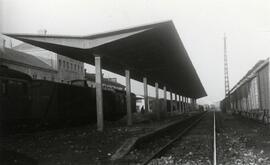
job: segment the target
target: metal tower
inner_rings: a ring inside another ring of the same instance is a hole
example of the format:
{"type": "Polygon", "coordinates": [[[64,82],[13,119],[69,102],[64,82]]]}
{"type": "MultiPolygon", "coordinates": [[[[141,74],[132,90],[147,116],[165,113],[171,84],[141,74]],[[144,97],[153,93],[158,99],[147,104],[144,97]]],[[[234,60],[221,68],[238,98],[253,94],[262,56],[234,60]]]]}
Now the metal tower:
{"type": "Polygon", "coordinates": [[[226,36],[224,33],[224,70],[225,86],[225,97],[226,97],[228,96],[230,91],[229,84],[228,68],[227,55],[227,49],[226,40],[226,36]]]}
{"type": "Polygon", "coordinates": [[[225,33],[224,36],[224,70],[225,86],[225,99],[226,97],[225,106],[226,107],[225,110],[226,108],[225,112],[229,112],[230,114],[231,109],[230,94],[229,80],[228,71],[227,53],[227,45],[226,41],[227,39],[225,33]]]}

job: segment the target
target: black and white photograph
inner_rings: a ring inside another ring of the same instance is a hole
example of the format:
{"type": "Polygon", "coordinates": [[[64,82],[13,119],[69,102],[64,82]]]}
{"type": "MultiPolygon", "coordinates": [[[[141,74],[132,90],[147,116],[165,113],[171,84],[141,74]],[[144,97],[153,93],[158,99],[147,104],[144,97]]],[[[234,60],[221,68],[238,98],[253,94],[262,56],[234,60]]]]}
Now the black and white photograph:
{"type": "Polygon", "coordinates": [[[0,0],[0,165],[270,165],[270,0],[114,0],[0,0]]]}

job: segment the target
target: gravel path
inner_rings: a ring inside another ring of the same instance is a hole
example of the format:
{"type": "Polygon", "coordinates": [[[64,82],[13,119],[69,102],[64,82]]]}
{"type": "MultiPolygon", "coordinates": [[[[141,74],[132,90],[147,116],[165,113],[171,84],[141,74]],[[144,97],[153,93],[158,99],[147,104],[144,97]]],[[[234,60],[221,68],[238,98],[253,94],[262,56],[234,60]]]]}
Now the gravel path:
{"type": "MultiPolygon", "coordinates": [[[[120,123],[106,123],[106,128],[103,133],[97,132],[95,125],[89,125],[64,129],[52,130],[33,133],[11,135],[9,136],[0,138],[0,164],[4,164],[6,160],[15,164],[28,164],[26,165],[36,164],[110,164],[110,157],[117,148],[128,138],[138,134],[150,131],[177,118],[169,118],[158,122],[148,121],[144,121],[137,123],[132,127],[127,127],[120,123]]],[[[216,116],[217,120],[217,163],[223,165],[229,165],[233,164],[244,165],[248,164],[253,165],[257,164],[262,165],[270,165],[270,128],[263,125],[257,122],[237,116],[227,115],[218,112],[216,116]]],[[[212,129],[213,123],[212,114],[210,111],[207,115],[197,126],[178,142],[160,158],[154,160],[151,164],[184,164],[188,165],[197,164],[211,164],[212,156],[212,129]]],[[[154,151],[145,146],[145,151],[149,153],[154,151]]],[[[171,137],[164,138],[165,143],[171,137]]],[[[132,156],[136,156],[136,151],[134,151],[132,156]]]]}
{"type": "Polygon", "coordinates": [[[217,125],[217,160],[218,164],[227,165],[235,164],[240,165],[270,165],[270,129],[259,123],[248,119],[245,119],[241,117],[224,114],[218,113],[217,116],[218,120],[217,125]]]}
{"type": "Polygon", "coordinates": [[[29,165],[30,164],[65,164],[110,164],[111,155],[120,147],[125,140],[136,135],[151,131],[167,123],[180,118],[185,117],[185,115],[178,116],[176,115],[160,121],[154,121],[152,115],[134,115],[134,124],[131,128],[126,126],[126,120],[124,119],[118,122],[106,122],[104,132],[98,132],[96,129],[96,125],[89,125],[51,130],[29,133],[14,134],[2,137],[0,135],[0,164],[12,164],[12,163],[29,165]]]}

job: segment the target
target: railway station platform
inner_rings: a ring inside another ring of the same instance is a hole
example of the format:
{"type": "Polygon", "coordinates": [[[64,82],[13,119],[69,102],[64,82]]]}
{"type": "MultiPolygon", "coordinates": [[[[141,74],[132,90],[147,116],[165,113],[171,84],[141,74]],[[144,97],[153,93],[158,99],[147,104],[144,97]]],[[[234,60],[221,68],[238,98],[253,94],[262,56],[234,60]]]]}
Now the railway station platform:
{"type": "Polygon", "coordinates": [[[54,130],[50,130],[31,133],[22,133],[0,138],[1,142],[1,155],[10,155],[7,157],[1,157],[0,162],[9,163],[19,162],[29,164],[89,164],[89,162],[96,164],[101,163],[106,163],[110,162],[112,156],[116,151],[127,139],[154,131],[156,129],[169,124],[177,120],[181,120],[197,113],[196,111],[188,113],[182,113],[182,114],[175,112],[169,116],[158,121],[154,120],[154,114],[133,114],[134,125],[127,127],[125,118],[115,122],[105,122],[107,126],[104,130],[104,132],[97,131],[95,124],[69,128],[65,128],[54,130]]]}
{"type": "MultiPolygon", "coordinates": [[[[194,112],[190,113],[172,115],[158,121],[152,120],[153,116],[144,114],[144,118],[138,115],[133,115],[134,124],[131,126],[126,126],[125,119],[115,122],[106,122],[107,126],[103,132],[97,131],[95,125],[89,125],[77,127],[31,133],[18,134],[7,137],[1,137],[1,155],[7,155],[0,159],[1,164],[15,164],[13,163],[24,164],[120,164],[127,164],[126,158],[125,161],[113,160],[113,156],[117,151],[128,139],[148,134],[177,121],[183,122],[171,131],[167,131],[163,136],[154,134],[153,140],[149,140],[142,143],[143,150],[140,145],[133,148],[127,153],[129,164],[133,159],[137,161],[141,153],[146,158],[151,158],[147,164],[183,164],[190,163],[197,164],[202,162],[211,164],[213,161],[213,111],[209,111],[205,113],[194,112]],[[188,128],[195,121],[198,123],[183,135],[180,130],[181,137],[174,142],[165,150],[161,154],[156,156],[152,159],[150,155],[159,151],[159,147],[162,147],[165,141],[171,140],[173,136],[178,136],[179,130],[188,128]],[[191,118],[201,114],[201,118],[191,118]],[[190,118],[189,122],[185,122],[190,118]]],[[[270,143],[269,138],[270,134],[270,130],[262,124],[256,121],[244,118],[237,115],[230,115],[220,112],[215,112],[216,156],[217,163],[222,164],[259,164],[268,165],[270,162],[270,143]]]]}

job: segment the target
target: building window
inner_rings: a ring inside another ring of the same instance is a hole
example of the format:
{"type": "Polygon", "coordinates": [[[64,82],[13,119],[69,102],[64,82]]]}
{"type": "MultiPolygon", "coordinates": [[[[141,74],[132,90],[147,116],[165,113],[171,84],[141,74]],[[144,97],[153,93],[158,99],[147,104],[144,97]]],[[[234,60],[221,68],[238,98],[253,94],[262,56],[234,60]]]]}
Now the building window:
{"type": "Polygon", "coordinates": [[[32,75],[33,79],[37,79],[37,74],[33,73],[35,74],[32,75]]]}
{"type": "Polygon", "coordinates": [[[44,75],[43,80],[46,80],[46,76],[45,77],[44,75]]]}
{"type": "Polygon", "coordinates": [[[7,94],[6,84],[7,86],[7,81],[3,81],[2,79],[2,83],[0,79],[0,81],[0,86],[1,84],[0,88],[1,86],[0,90],[1,88],[0,92],[1,90],[0,97],[1,95],[4,96],[7,94]]]}
{"type": "Polygon", "coordinates": [[[74,66],[74,70],[76,71],[77,68],[75,67],[77,67],[75,63],[74,66]]]}
{"type": "Polygon", "coordinates": [[[73,70],[73,64],[71,62],[71,70],[73,70]]]}
{"type": "Polygon", "coordinates": [[[67,62],[67,69],[69,69],[69,62],[67,62]]]}
{"type": "Polygon", "coordinates": [[[63,61],[63,68],[65,68],[65,61],[63,61]]]}
{"type": "Polygon", "coordinates": [[[61,60],[59,58],[59,70],[61,67],[61,60]]]}

